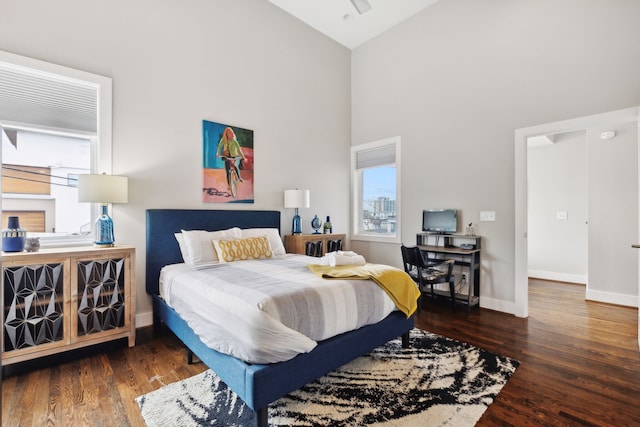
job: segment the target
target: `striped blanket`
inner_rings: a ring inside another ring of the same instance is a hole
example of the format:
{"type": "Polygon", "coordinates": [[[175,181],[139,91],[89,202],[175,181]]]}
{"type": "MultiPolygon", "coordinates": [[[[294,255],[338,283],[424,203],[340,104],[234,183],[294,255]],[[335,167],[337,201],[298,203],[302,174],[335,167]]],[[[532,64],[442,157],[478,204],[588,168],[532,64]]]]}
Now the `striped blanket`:
{"type": "Polygon", "coordinates": [[[291,359],[298,354],[311,351],[318,341],[382,320],[397,307],[384,290],[372,280],[325,280],[312,273],[306,266],[318,259],[299,255],[287,255],[270,259],[241,261],[226,264],[170,265],[162,270],[160,281],[161,295],[191,327],[209,347],[251,363],[272,363],[291,359]]]}
{"type": "Polygon", "coordinates": [[[335,266],[311,264],[307,267],[317,275],[325,279],[370,279],[376,282],[389,296],[394,302],[397,308],[405,314],[408,318],[417,310],[417,299],[421,295],[413,279],[404,271],[390,266],[378,264],[368,264],[364,265],[345,265],[335,266]]]}

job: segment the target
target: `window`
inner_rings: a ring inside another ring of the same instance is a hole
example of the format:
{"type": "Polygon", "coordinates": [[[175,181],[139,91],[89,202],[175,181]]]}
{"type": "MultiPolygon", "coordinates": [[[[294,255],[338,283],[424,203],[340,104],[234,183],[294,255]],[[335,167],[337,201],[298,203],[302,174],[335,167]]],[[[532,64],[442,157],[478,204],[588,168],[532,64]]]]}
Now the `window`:
{"type": "Polygon", "coordinates": [[[99,207],[77,201],[77,174],[111,172],[111,79],[101,76],[0,51],[0,141],[2,145],[2,216],[5,227],[8,215],[18,215],[29,236],[39,236],[43,246],[90,243],[91,229],[99,207]]]}
{"type": "Polygon", "coordinates": [[[353,179],[352,207],[353,217],[353,230],[352,239],[385,242],[400,243],[400,225],[398,221],[400,210],[400,137],[391,138],[352,147],[351,152],[351,164],[353,179]]]}

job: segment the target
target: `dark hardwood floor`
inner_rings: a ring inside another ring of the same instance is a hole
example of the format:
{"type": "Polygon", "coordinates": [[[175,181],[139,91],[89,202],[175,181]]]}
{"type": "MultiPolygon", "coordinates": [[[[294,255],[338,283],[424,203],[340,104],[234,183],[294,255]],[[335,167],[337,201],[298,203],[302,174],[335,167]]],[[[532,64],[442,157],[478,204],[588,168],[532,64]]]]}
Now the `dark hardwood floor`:
{"type": "MultiPolygon", "coordinates": [[[[484,309],[474,309],[469,316],[463,308],[453,313],[449,305],[427,302],[416,323],[417,327],[470,343],[519,360],[521,365],[479,422],[479,426],[520,426],[533,425],[556,426],[623,426],[640,425],[640,355],[637,342],[638,309],[583,301],[584,286],[530,280],[530,318],[524,319],[484,309]]],[[[166,329],[157,334],[150,328],[138,329],[137,345],[131,349],[122,341],[5,368],[2,389],[2,426],[145,426],[133,398],[165,385],[196,374],[205,369],[202,364],[186,365],[186,350],[166,329]]]]}

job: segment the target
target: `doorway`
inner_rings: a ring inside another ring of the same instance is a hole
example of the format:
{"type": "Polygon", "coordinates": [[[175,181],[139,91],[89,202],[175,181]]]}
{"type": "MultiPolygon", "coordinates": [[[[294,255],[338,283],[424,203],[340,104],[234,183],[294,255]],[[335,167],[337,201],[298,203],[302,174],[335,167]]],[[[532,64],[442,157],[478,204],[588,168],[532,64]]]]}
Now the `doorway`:
{"type": "MultiPolygon", "coordinates": [[[[531,137],[564,133],[587,129],[633,122],[638,124],[640,107],[633,108],[557,122],[515,130],[515,265],[515,295],[514,314],[519,317],[528,317],[528,209],[527,200],[528,196],[527,181],[528,177],[527,170],[527,140],[531,137]]],[[[633,240],[638,240],[638,236],[633,236],[633,240]]],[[[637,296],[635,303],[637,307],[637,296]]]]}

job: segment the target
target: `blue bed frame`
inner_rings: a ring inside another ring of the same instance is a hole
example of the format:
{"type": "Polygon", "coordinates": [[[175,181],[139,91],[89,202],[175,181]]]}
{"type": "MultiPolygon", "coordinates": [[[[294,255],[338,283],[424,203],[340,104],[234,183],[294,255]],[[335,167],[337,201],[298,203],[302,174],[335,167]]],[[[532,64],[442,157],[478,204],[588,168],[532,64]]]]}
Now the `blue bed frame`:
{"type": "Polygon", "coordinates": [[[408,332],[414,327],[413,317],[407,318],[400,312],[394,312],[380,322],[320,342],[311,352],[299,355],[288,361],[271,364],[249,364],[231,356],[220,353],[206,346],[181,317],[158,296],[158,281],[161,268],[165,265],[182,262],[182,257],[174,234],[181,231],[198,229],[212,231],[225,229],[236,226],[242,228],[280,228],[280,211],[233,210],[151,209],[146,211],[146,292],[152,296],[154,327],[163,323],[202,361],[218,375],[256,414],[257,426],[264,427],[268,425],[268,404],[383,344],[401,335],[404,347],[408,346],[408,332]]]}

